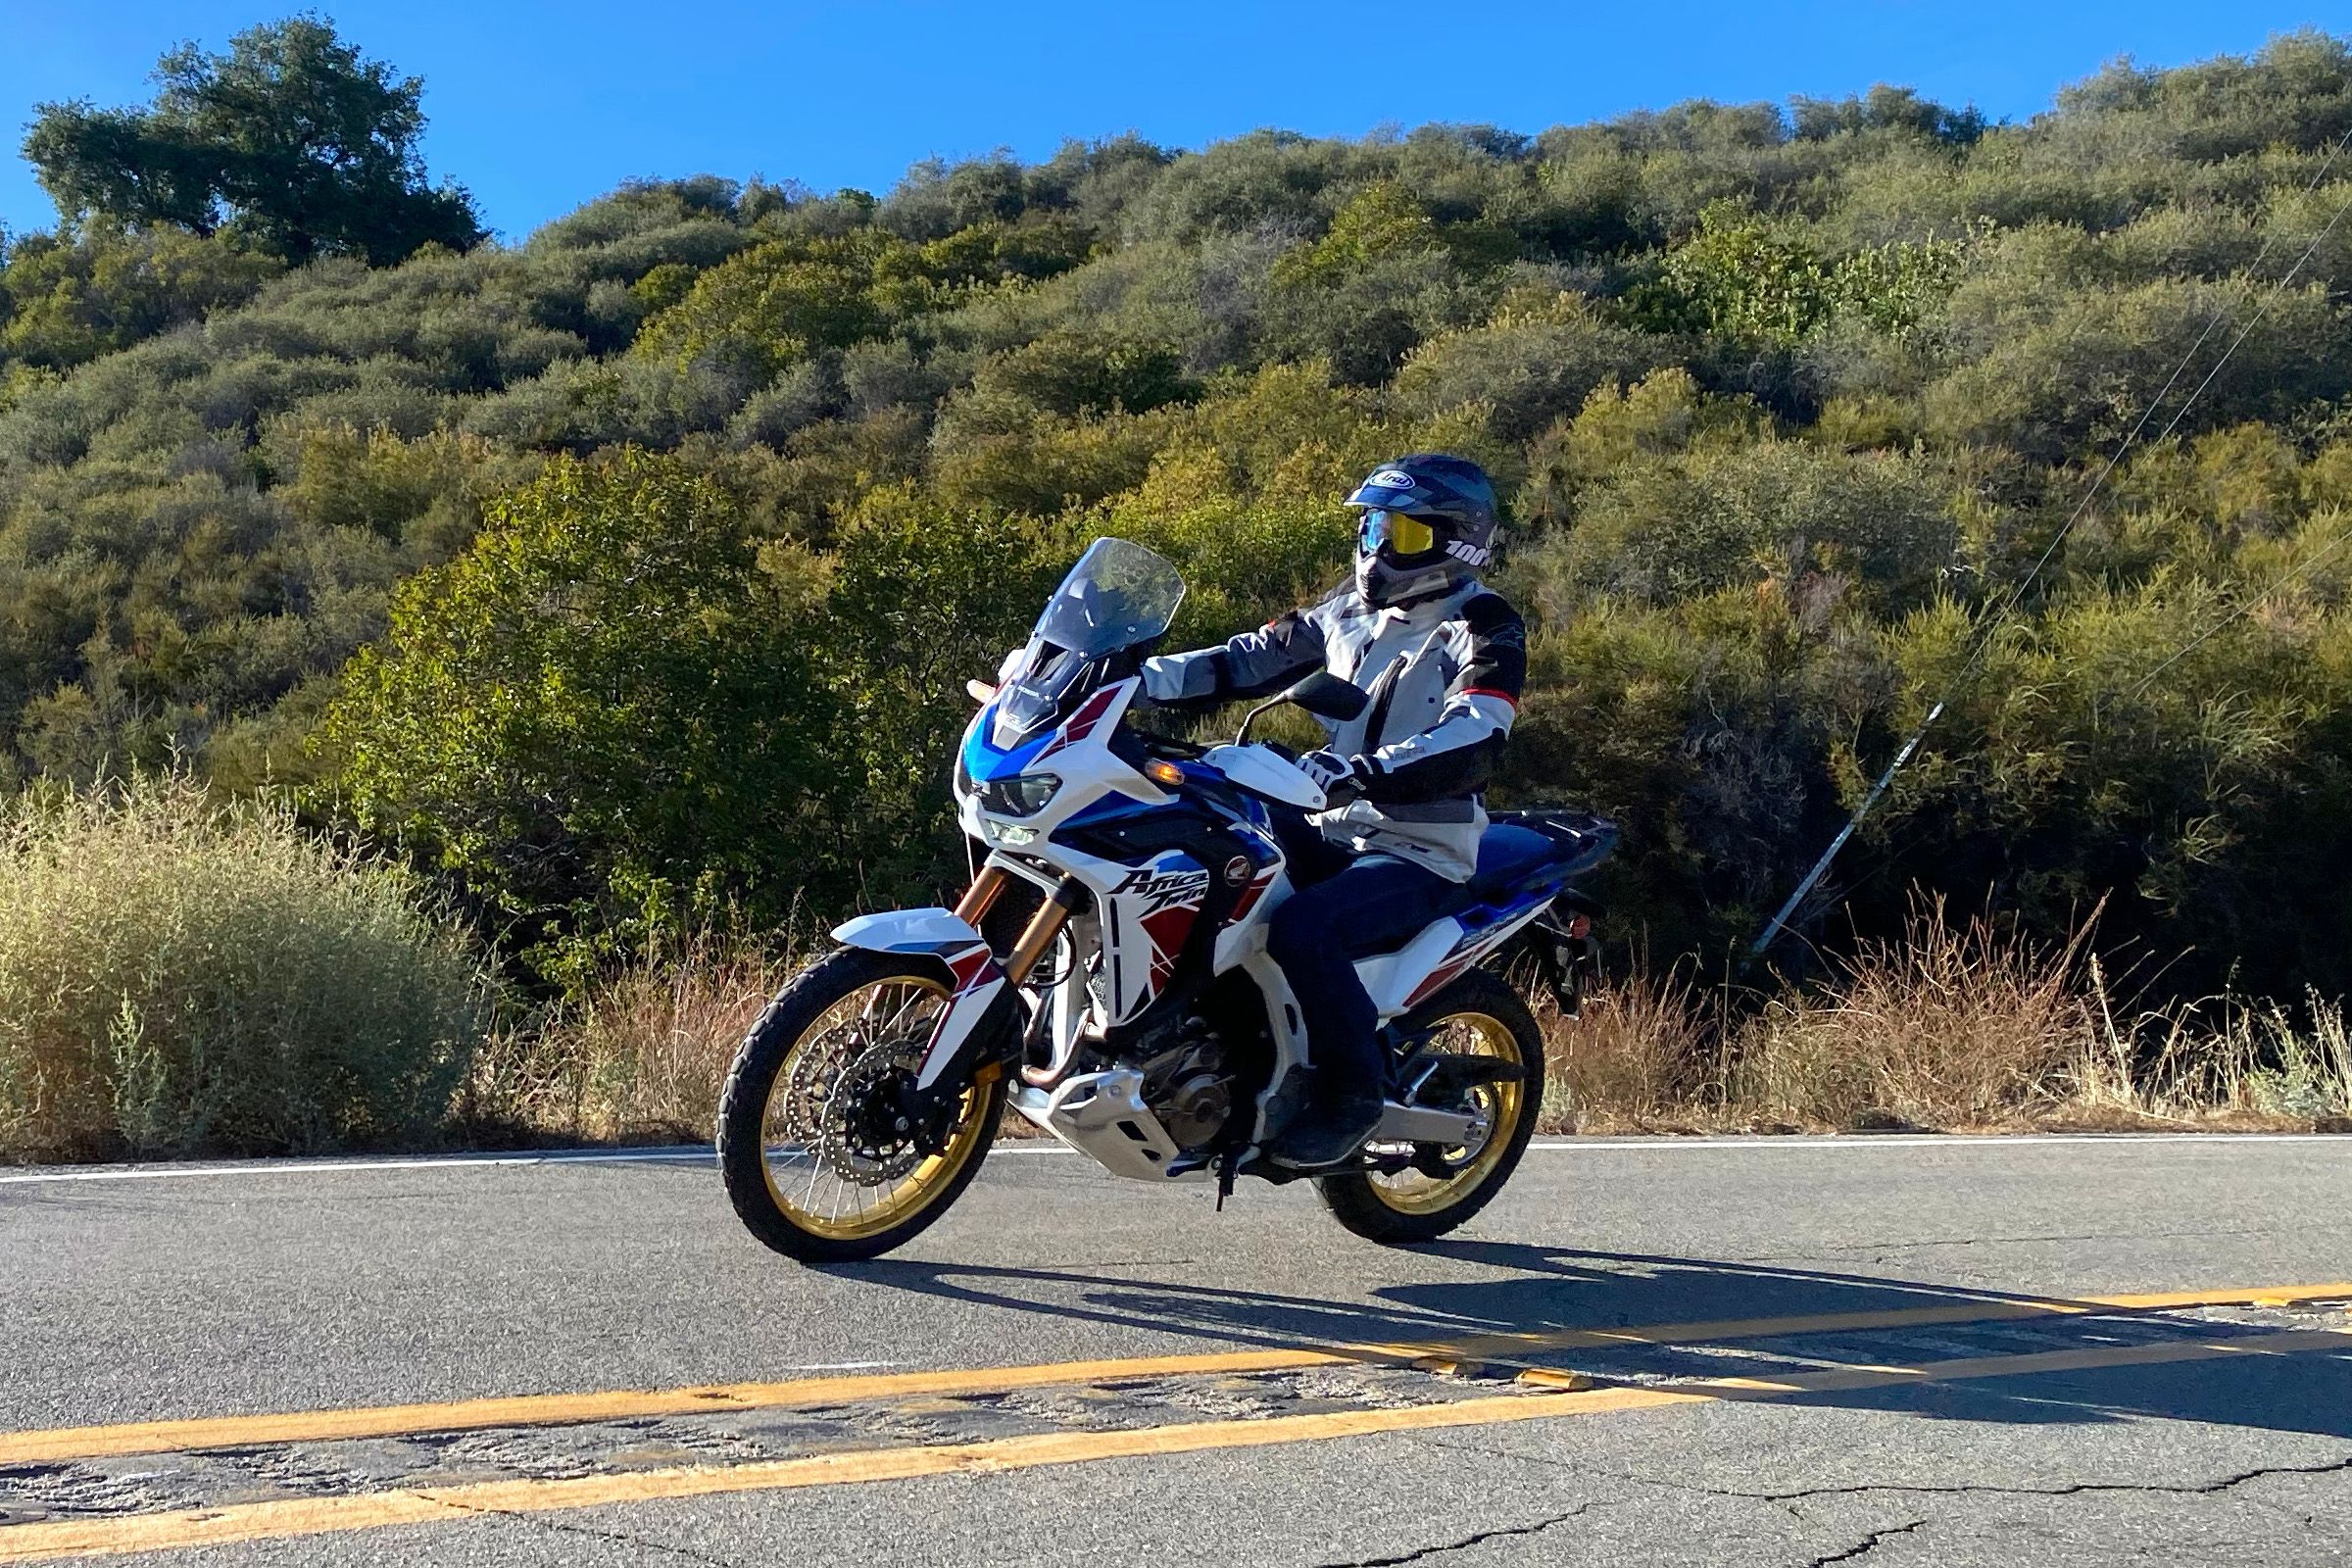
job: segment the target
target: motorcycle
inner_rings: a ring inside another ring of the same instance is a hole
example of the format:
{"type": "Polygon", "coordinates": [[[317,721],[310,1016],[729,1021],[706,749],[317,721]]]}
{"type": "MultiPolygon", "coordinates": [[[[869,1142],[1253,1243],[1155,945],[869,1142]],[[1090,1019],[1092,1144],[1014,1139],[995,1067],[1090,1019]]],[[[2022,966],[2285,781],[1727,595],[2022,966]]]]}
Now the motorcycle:
{"type": "Polygon", "coordinates": [[[1006,1107],[1118,1176],[1158,1184],[1214,1183],[1220,1207],[1240,1177],[1313,1181],[1343,1226],[1381,1243],[1422,1242],[1459,1226],[1491,1200],[1511,1175],[1537,1124],[1545,1077],[1539,1025],[1505,973],[1533,972],[1570,1014],[1598,955],[1590,928],[1597,907],[1570,884],[1609,854],[1617,833],[1605,819],[1564,810],[1494,812],[1457,905],[1398,947],[1355,964],[1377,1007],[1389,1075],[1382,1117],[1366,1142],[1343,1163],[1302,1172],[1269,1161],[1263,1151],[1301,1104],[1310,1072],[1297,1002],[1264,949],[1268,919],[1292,891],[1273,813],[1322,810],[1326,795],[1283,745],[1249,738],[1256,719],[1282,703],[1339,721],[1360,712],[1368,694],[1320,670],[1248,712],[1234,743],[1204,746],[1146,728],[1140,669],[1185,594],[1177,568],[1150,549],[1099,538],[1067,575],[997,686],[969,683],[981,706],[962,737],[953,781],[960,827],[985,857],[956,906],[862,915],[832,931],[840,947],[791,980],[751,1027],[723,1091],[716,1143],[726,1189],[745,1225],[769,1248],[809,1263],[872,1257],[902,1245],[944,1214],[979,1171],[1006,1107]],[[1002,953],[983,929],[1024,892],[1036,906],[1002,953]]]}

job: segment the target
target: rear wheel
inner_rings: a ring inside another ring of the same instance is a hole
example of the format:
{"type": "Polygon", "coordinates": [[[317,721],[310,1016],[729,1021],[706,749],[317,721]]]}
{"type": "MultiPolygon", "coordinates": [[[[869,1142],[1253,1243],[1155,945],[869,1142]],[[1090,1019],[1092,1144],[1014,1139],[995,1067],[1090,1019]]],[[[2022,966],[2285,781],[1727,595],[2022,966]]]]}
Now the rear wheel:
{"type": "Polygon", "coordinates": [[[1518,1077],[1479,1084],[1468,1090],[1464,1107],[1482,1115],[1487,1130],[1469,1146],[1445,1150],[1422,1148],[1420,1167],[1396,1172],[1343,1172],[1316,1179],[1326,1204],[1347,1229],[1377,1242],[1407,1243],[1431,1240],[1466,1223],[1501,1190],[1520,1160],[1540,1116],[1544,1070],[1542,1037],[1537,1022],[1519,995],[1497,977],[1474,968],[1402,1022],[1406,1030],[1433,1032],[1429,1049],[1444,1053],[1491,1056],[1518,1070],[1518,1077]]]}
{"type": "Polygon", "coordinates": [[[873,1257],[906,1242],[940,1216],[977,1174],[992,1140],[1006,1090],[1001,1067],[991,1064],[979,1080],[912,1115],[914,1073],[951,993],[945,966],[925,957],[846,949],[796,976],[763,1011],[739,1050],[721,1098],[716,1143],[722,1176],[734,1207],[752,1233],[770,1248],[807,1263],[873,1257]]]}

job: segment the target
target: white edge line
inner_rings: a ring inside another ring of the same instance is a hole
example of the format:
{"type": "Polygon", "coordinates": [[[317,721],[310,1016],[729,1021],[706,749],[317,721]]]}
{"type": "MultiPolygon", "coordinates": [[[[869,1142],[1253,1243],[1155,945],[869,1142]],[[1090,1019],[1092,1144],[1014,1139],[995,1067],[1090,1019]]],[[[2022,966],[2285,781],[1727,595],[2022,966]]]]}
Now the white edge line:
{"type": "MultiPolygon", "coordinates": [[[[2322,1133],[2164,1132],[1951,1135],[1927,1134],[1677,1136],[1639,1135],[1535,1139],[1529,1152],[1631,1154],[1743,1151],[1853,1152],[1880,1150],[2199,1143],[2223,1147],[2241,1144],[2335,1144],[2352,1151],[2352,1135],[2322,1133]]],[[[262,1160],[224,1164],[160,1164],[83,1169],[41,1169],[0,1174],[0,1186],[94,1182],[311,1175],[395,1170],[618,1163],[710,1163],[715,1152],[708,1146],[662,1146],[647,1148],[389,1157],[374,1159],[262,1160]]],[[[1000,1144],[990,1157],[1074,1154],[1076,1150],[1042,1139],[1000,1144]]]]}

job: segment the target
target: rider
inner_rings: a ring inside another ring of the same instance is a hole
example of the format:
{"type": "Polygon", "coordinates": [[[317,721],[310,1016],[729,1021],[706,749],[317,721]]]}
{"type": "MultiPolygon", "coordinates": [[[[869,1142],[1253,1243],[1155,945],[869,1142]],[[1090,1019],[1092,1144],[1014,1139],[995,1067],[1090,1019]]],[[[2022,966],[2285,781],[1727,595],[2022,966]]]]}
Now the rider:
{"type": "Polygon", "coordinates": [[[1314,1071],[1306,1104],[1269,1151],[1274,1159],[1299,1168],[1332,1163],[1348,1156],[1380,1120],[1385,1074],[1373,1004],[1354,972],[1353,959],[1388,951],[1458,905],[1459,885],[1471,878],[1486,818],[1481,794],[1515,714],[1525,675],[1525,630],[1518,612],[1475,574],[1491,561],[1496,510],[1493,485],[1478,465],[1454,456],[1415,453],[1380,466],[1346,501],[1360,512],[1353,577],[1323,600],[1215,648],[1146,661],[1144,691],[1155,703],[1193,705],[1272,694],[1318,666],[1365,690],[1370,699],[1358,718],[1325,722],[1330,744],[1299,762],[1324,787],[1330,807],[1310,817],[1275,818],[1297,891],[1270,917],[1267,946],[1299,1004],[1314,1071]]]}

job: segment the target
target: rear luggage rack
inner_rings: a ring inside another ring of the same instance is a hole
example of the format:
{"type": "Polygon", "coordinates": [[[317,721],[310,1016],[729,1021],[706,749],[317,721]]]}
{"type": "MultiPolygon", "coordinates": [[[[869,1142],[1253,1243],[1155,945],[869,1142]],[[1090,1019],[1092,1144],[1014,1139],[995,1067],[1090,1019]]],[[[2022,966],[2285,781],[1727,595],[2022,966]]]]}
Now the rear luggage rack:
{"type": "MultiPolygon", "coordinates": [[[[1565,1017],[1579,1016],[1584,990],[1600,972],[1600,948],[1591,933],[1591,917],[1600,912],[1598,905],[1572,888],[1563,888],[1522,938],[1525,951],[1533,957],[1537,972],[1565,1017]]],[[[1616,824],[1605,817],[1566,808],[1536,808],[1490,812],[1490,820],[1538,832],[1560,847],[1561,858],[1543,863],[1522,881],[1566,881],[1591,869],[1608,855],[1619,836],[1616,824]]]]}

